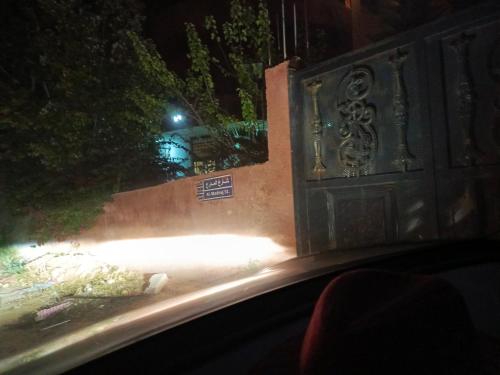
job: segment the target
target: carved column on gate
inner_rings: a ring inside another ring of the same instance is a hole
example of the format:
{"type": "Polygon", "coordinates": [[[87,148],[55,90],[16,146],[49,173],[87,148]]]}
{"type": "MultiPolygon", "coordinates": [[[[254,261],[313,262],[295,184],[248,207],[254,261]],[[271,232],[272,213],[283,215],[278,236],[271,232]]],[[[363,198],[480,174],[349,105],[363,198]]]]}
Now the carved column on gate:
{"type": "Polygon", "coordinates": [[[396,53],[389,58],[389,60],[393,68],[393,87],[394,91],[393,98],[393,103],[394,125],[398,134],[398,153],[396,158],[393,163],[403,172],[407,171],[410,164],[415,158],[409,151],[408,142],[407,138],[408,134],[409,107],[406,88],[403,73],[404,64],[408,55],[407,53],[397,49],[396,53]]]}
{"type": "Polygon", "coordinates": [[[469,64],[469,44],[475,39],[475,35],[464,33],[453,39],[450,43],[451,48],[455,51],[457,59],[457,88],[458,110],[460,125],[462,130],[465,149],[464,154],[467,165],[473,165],[478,157],[479,152],[474,134],[475,102],[476,97],[471,76],[469,64]]]}
{"type": "Polygon", "coordinates": [[[322,157],[322,145],[323,127],[320,114],[318,102],[318,92],[322,85],[322,81],[315,81],[307,85],[307,89],[311,97],[312,101],[313,116],[313,120],[311,124],[313,145],[314,153],[314,164],[312,172],[316,175],[318,179],[321,179],[323,174],[326,172],[326,167],[323,162],[322,157]]]}
{"type": "Polygon", "coordinates": [[[494,116],[493,120],[491,124],[490,132],[498,153],[500,155],[500,38],[498,38],[493,45],[490,53],[489,60],[489,68],[490,74],[495,84],[495,94],[493,99],[494,111],[494,116]]]}

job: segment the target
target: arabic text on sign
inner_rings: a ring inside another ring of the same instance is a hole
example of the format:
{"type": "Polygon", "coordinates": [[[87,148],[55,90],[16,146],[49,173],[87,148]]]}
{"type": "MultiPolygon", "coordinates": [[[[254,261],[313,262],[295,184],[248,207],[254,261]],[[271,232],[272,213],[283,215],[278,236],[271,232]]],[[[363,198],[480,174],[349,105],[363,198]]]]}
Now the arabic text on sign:
{"type": "Polygon", "coordinates": [[[232,176],[230,175],[215,177],[203,180],[197,185],[197,196],[199,200],[207,200],[222,199],[229,198],[233,196],[233,189],[232,176]]]}

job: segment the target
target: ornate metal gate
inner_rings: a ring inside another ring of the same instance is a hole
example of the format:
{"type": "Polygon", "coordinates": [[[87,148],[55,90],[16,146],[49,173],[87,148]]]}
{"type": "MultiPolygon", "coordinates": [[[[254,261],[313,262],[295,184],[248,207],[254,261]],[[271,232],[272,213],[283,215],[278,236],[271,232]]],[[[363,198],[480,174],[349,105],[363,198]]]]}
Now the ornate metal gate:
{"type": "Polygon", "coordinates": [[[500,226],[500,7],[490,6],[455,16],[442,22],[432,24],[362,50],[295,72],[291,72],[290,84],[295,197],[299,254],[303,255],[326,250],[351,248],[401,242],[412,242],[443,238],[475,237],[498,231],[500,226]]]}

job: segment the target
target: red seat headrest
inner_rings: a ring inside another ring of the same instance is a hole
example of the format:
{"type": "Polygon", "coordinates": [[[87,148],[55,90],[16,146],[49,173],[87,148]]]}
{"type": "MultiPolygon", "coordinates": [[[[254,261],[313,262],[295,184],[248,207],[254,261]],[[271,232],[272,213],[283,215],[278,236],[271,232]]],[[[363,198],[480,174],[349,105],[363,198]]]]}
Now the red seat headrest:
{"type": "Polygon", "coordinates": [[[476,359],[476,334],[465,303],[460,293],[451,284],[437,277],[404,274],[373,270],[359,270],[345,273],[333,280],[322,293],[316,305],[303,341],[300,358],[300,369],[302,374],[402,374],[468,374],[476,359]]]}

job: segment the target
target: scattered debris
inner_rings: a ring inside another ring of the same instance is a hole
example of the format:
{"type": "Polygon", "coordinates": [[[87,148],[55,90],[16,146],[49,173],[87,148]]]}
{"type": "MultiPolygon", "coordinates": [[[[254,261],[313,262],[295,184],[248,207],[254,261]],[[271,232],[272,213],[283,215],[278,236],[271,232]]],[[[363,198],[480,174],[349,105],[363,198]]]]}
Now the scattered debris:
{"type": "Polygon", "coordinates": [[[168,277],[166,273],[159,273],[152,275],[149,280],[149,284],[147,288],[145,289],[144,293],[147,294],[157,294],[163,289],[166,284],[168,280],[168,277]]]}
{"type": "Polygon", "coordinates": [[[9,290],[5,292],[0,292],[0,307],[19,300],[23,297],[23,294],[18,290],[9,290]]]}
{"type": "Polygon", "coordinates": [[[72,305],[74,303],[71,301],[67,301],[54,306],[53,306],[49,308],[43,309],[37,312],[35,319],[35,321],[39,321],[44,320],[64,310],[72,305]]]}
{"type": "Polygon", "coordinates": [[[45,290],[54,286],[54,283],[50,282],[45,283],[34,283],[31,287],[12,289],[8,289],[5,291],[0,292],[0,306],[17,301],[23,298],[32,293],[36,293],[45,290]]]}
{"type": "Polygon", "coordinates": [[[78,279],[61,284],[61,289],[63,289],[62,295],[78,297],[124,297],[141,295],[143,290],[144,278],[142,274],[114,267],[109,267],[106,271],[102,271],[92,276],[78,279]]]}
{"type": "Polygon", "coordinates": [[[30,260],[26,264],[31,275],[36,275],[39,279],[52,280],[58,283],[70,281],[84,277],[91,277],[103,272],[107,272],[109,266],[103,262],[97,260],[93,255],[77,250],[74,248],[64,252],[62,251],[57,252],[55,251],[49,252],[30,260]]]}
{"type": "MultiPolygon", "coordinates": [[[[54,284],[54,292],[61,297],[77,296],[96,297],[124,297],[140,295],[143,293],[144,278],[142,274],[112,265],[99,260],[91,253],[81,250],[73,243],[72,248],[61,251],[52,251],[28,261],[26,272],[15,280],[18,287],[31,287],[35,282],[39,284],[48,280],[54,284]]],[[[0,303],[10,303],[13,299],[0,296],[0,303]]],[[[13,297],[17,300],[23,296],[17,296],[13,297]]]]}
{"type": "Polygon", "coordinates": [[[65,324],[71,321],[70,319],[63,321],[46,327],[39,329],[42,331],[44,331],[55,327],[58,326],[65,324]]]}

